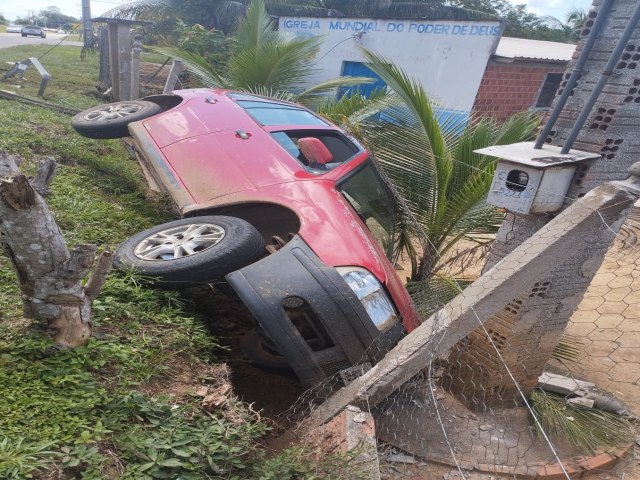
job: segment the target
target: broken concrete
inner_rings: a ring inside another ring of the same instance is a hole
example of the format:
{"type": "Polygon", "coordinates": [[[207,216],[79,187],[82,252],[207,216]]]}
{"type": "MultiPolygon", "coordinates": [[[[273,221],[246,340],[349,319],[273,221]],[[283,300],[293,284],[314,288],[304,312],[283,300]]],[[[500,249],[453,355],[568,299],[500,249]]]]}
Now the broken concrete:
{"type": "Polygon", "coordinates": [[[317,446],[322,455],[335,453],[344,454],[350,453],[355,455],[354,460],[355,469],[364,477],[373,480],[379,480],[380,474],[374,420],[372,415],[354,406],[350,405],[337,416],[327,423],[307,433],[304,438],[304,442],[317,446]]]}
{"type": "MultiPolygon", "coordinates": [[[[568,319],[577,306],[618,230],[640,193],[640,178],[634,176],[626,182],[614,182],[598,187],[559,215],[470,286],[406,337],[381,361],[361,377],[332,396],[315,410],[306,422],[307,426],[318,427],[332,418],[351,403],[364,408],[372,408],[436,359],[449,353],[452,348],[476,329],[510,306],[513,299],[527,293],[532,300],[529,319],[524,326],[514,321],[512,327],[521,331],[528,342],[537,339],[534,351],[526,350],[531,358],[525,359],[530,366],[533,358],[537,363],[531,368],[515,372],[515,380],[524,380],[520,387],[511,382],[513,390],[509,392],[484,392],[497,393],[496,398],[505,393],[513,399],[518,395],[524,395],[536,386],[540,374],[568,319]],[[578,281],[578,286],[560,281],[553,296],[533,295],[551,277],[561,279],[563,272],[571,271],[568,281],[578,281]],[[548,330],[553,325],[552,336],[540,335],[540,326],[548,330]],[[534,353],[544,350],[542,355],[534,353]]],[[[496,347],[499,368],[504,368],[504,357],[496,347]]],[[[464,389],[473,383],[468,381],[461,384],[464,389]]],[[[485,397],[478,405],[488,405],[485,397]]]]}

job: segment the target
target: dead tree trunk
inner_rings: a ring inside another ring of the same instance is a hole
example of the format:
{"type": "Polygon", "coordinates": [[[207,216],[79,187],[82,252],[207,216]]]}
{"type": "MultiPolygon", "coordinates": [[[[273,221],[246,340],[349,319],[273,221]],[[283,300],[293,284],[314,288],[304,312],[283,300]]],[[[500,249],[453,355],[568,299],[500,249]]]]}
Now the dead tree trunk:
{"type": "Polygon", "coordinates": [[[25,317],[46,323],[48,331],[58,346],[65,347],[75,347],[86,343],[91,334],[91,305],[102,287],[111,264],[111,252],[102,252],[90,278],[83,287],[82,280],[91,270],[95,259],[96,245],[78,245],[70,253],[63,236],[43,198],[49,193],[49,186],[55,174],[56,164],[54,158],[48,158],[40,163],[36,177],[29,179],[19,171],[20,158],[0,153],[0,239],[4,250],[14,266],[22,294],[25,317]]]}

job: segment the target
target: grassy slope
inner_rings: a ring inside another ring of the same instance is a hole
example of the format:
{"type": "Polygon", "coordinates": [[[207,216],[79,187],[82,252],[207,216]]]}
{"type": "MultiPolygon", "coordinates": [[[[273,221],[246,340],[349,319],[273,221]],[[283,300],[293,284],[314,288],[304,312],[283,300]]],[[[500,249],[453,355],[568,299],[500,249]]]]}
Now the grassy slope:
{"type": "MultiPolygon", "coordinates": [[[[220,381],[205,373],[216,371],[209,359],[215,343],[187,300],[174,292],[153,290],[140,286],[135,278],[112,274],[94,307],[95,330],[101,335],[82,348],[46,357],[42,355],[49,341],[21,317],[21,306],[15,278],[6,259],[0,257],[0,391],[4,392],[0,408],[0,478],[60,478],[124,478],[260,478],[267,479],[308,478],[318,467],[306,461],[303,451],[294,450],[267,462],[253,442],[267,430],[254,413],[240,402],[230,401],[213,415],[202,411],[195,398],[187,396],[200,383],[220,381]],[[173,381],[178,370],[187,380],[186,395],[168,397],[156,394],[173,381]]],[[[0,99],[0,149],[26,159],[22,170],[32,173],[39,157],[51,154],[60,164],[48,201],[69,244],[94,242],[102,248],[110,248],[133,233],[167,219],[162,202],[152,203],[144,197],[144,180],[119,141],[95,141],[80,137],[70,128],[69,116],[49,110],[0,99]]],[[[0,50],[0,76],[9,66],[5,62],[45,54],[41,60],[52,76],[45,101],[82,108],[102,102],[96,92],[97,57],[80,61],[78,48],[62,47],[47,52],[50,47],[35,46],[0,50]]],[[[35,98],[40,78],[31,67],[23,80],[4,81],[0,86],[35,98]]]]}

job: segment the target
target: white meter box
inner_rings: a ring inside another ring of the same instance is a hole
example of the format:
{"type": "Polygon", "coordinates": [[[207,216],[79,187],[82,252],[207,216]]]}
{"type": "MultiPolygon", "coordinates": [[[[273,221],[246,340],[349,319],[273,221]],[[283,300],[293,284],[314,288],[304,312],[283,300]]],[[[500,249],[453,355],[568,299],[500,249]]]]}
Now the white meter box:
{"type": "Polygon", "coordinates": [[[535,197],[538,190],[538,186],[542,177],[542,171],[504,162],[500,162],[497,166],[490,192],[487,198],[487,202],[493,205],[518,213],[529,213],[535,197]]]}
{"type": "Polygon", "coordinates": [[[530,213],[541,213],[558,211],[562,206],[576,169],[576,165],[562,165],[545,169],[538,169],[524,165],[501,161],[497,166],[492,185],[487,200],[490,204],[507,209],[513,212],[525,214],[530,213]]]}
{"type": "Polygon", "coordinates": [[[570,150],[568,154],[560,154],[560,147],[547,145],[537,150],[531,141],[516,144],[483,148],[475,152],[499,158],[491,188],[487,198],[488,203],[520,214],[537,213],[548,213],[560,210],[563,205],[577,167],[578,162],[598,158],[598,154],[570,150]]]}

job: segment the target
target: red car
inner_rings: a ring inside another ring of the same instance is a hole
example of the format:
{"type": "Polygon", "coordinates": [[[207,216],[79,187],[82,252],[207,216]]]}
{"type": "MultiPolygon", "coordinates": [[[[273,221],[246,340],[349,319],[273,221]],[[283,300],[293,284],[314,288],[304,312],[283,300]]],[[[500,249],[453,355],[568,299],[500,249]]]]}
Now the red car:
{"type": "Polygon", "coordinates": [[[94,138],[130,137],[134,150],[151,186],[169,194],[183,218],[142,232],[125,241],[115,253],[116,267],[134,269],[172,287],[226,280],[255,317],[258,326],[243,339],[243,350],[254,362],[271,367],[290,365],[305,386],[311,386],[353,365],[376,362],[407,331],[416,327],[417,315],[410,298],[390,261],[398,212],[396,201],[377,165],[359,143],[332,124],[299,105],[243,93],[211,89],[192,89],[89,109],[75,116],[71,123],[80,134],[94,138]]]}

